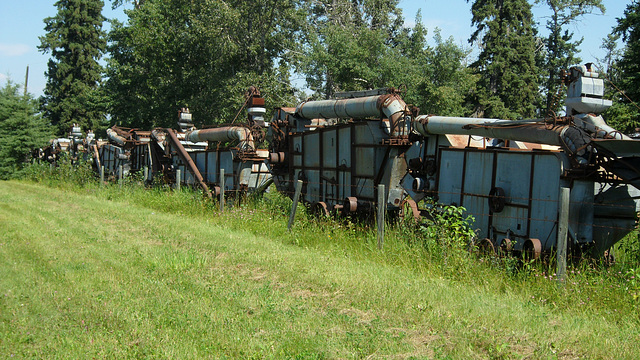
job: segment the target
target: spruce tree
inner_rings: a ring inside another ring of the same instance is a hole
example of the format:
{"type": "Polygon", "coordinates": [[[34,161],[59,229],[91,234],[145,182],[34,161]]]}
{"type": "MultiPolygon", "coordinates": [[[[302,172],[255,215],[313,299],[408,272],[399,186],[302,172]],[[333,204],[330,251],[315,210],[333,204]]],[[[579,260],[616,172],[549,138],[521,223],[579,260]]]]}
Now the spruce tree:
{"type": "Polygon", "coordinates": [[[104,117],[99,89],[102,68],[98,62],[106,46],[105,34],[102,29],[102,24],[105,19],[102,15],[103,0],[59,0],[55,4],[58,11],[56,16],[44,19],[46,35],[40,37],[39,51],[51,54],[46,73],[47,81],[42,101],[44,116],[56,127],[58,135],[66,135],[74,122],[80,124],[84,130],[97,128],[103,121],[104,117]]]}
{"type": "Polygon", "coordinates": [[[0,132],[3,136],[0,136],[0,179],[7,179],[13,176],[23,165],[30,151],[37,147],[44,146],[51,137],[50,126],[38,113],[37,102],[28,94],[23,96],[20,86],[9,81],[0,91],[0,132]]]}
{"type": "Polygon", "coordinates": [[[537,0],[547,4],[552,13],[546,24],[549,34],[544,41],[545,49],[545,54],[542,64],[544,75],[544,90],[546,94],[546,101],[542,110],[545,112],[550,111],[557,113],[563,106],[562,100],[566,94],[560,88],[560,71],[578,63],[582,60],[577,57],[578,47],[584,39],[573,40],[573,33],[565,28],[575,22],[580,16],[597,12],[604,13],[605,9],[600,0],[537,0]]]}
{"type": "Polygon", "coordinates": [[[618,93],[614,98],[614,106],[605,113],[609,123],[615,126],[618,130],[629,133],[634,131],[635,128],[640,127],[640,90],[637,85],[640,81],[640,0],[634,0],[626,9],[622,18],[617,19],[617,25],[613,30],[614,35],[621,35],[625,44],[621,58],[616,61],[611,68],[615,68],[615,75],[612,80],[617,81],[622,93],[618,93]]]}
{"type": "Polygon", "coordinates": [[[511,119],[532,117],[536,115],[536,108],[539,101],[538,90],[539,78],[535,60],[536,48],[536,34],[530,6],[527,0],[474,0],[472,7],[472,25],[477,27],[470,39],[470,43],[479,42],[481,49],[478,59],[471,65],[480,76],[476,93],[473,100],[476,108],[475,112],[477,116],[511,119]]]}

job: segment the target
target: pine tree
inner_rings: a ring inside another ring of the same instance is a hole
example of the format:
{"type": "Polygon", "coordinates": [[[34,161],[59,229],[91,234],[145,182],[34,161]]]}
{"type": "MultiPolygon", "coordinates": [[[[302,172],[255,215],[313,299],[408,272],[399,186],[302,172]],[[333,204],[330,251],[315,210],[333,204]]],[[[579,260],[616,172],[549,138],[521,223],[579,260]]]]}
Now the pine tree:
{"type": "Polygon", "coordinates": [[[640,0],[634,0],[626,9],[622,18],[617,19],[617,25],[613,30],[613,35],[621,35],[625,45],[620,59],[614,63],[612,67],[615,71],[614,81],[617,79],[618,84],[623,93],[614,96],[614,106],[605,113],[608,122],[616,127],[620,131],[628,133],[633,132],[635,127],[640,127],[640,88],[637,87],[640,80],[640,0]]]}
{"type": "Polygon", "coordinates": [[[480,76],[476,93],[473,100],[476,107],[475,115],[480,116],[509,119],[534,117],[539,100],[538,91],[539,78],[535,60],[536,48],[536,34],[530,6],[527,0],[475,0],[472,5],[472,24],[477,28],[470,38],[469,43],[480,42],[481,50],[478,59],[471,66],[480,76]]]}
{"type": "Polygon", "coordinates": [[[44,116],[56,127],[59,135],[67,134],[73,123],[78,123],[85,129],[96,129],[105,120],[99,88],[102,69],[98,62],[106,46],[105,34],[102,29],[102,24],[105,19],[102,15],[103,2],[99,0],[59,0],[55,4],[58,10],[56,17],[44,18],[46,35],[40,37],[39,51],[51,54],[46,73],[47,83],[44,91],[43,104],[44,116]]]}
{"type": "Polygon", "coordinates": [[[20,86],[9,81],[0,91],[0,137],[0,179],[8,179],[22,166],[27,155],[32,149],[45,145],[51,136],[50,127],[38,113],[37,102],[29,94],[21,95],[20,86]]]}
{"type": "Polygon", "coordinates": [[[552,12],[546,26],[549,31],[549,36],[543,41],[546,49],[542,66],[544,73],[544,89],[546,93],[546,102],[542,112],[550,111],[557,113],[563,106],[562,99],[565,95],[563,91],[559,92],[561,84],[559,80],[561,70],[566,69],[582,60],[575,55],[579,52],[578,47],[582,42],[583,38],[573,40],[573,33],[566,29],[567,26],[576,21],[578,17],[596,12],[604,14],[605,9],[600,0],[538,0],[537,2],[545,2],[552,12]]]}

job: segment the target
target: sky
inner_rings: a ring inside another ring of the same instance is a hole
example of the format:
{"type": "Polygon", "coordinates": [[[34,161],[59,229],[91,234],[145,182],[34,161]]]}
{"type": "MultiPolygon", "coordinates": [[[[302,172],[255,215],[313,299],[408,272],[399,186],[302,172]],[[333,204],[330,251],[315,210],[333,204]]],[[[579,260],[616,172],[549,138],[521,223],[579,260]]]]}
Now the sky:
{"type": "MultiPolygon", "coordinates": [[[[40,42],[39,37],[44,35],[44,19],[56,15],[55,0],[0,0],[0,86],[4,86],[9,78],[14,83],[24,84],[26,69],[29,65],[28,92],[35,96],[41,96],[46,83],[45,73],[49,54],[42,54],[36,49],[40,42]]],[[[416,13],[421,9],[422,21],[429,31],[430,38],[435,28],[440,28],[443,38],[453,37],[457,44],[467,47],[471,46],[467,41],[473,31],[471,24],[471,4],[464,0],[401,0],[400,3],[406,23],[410,25],[414,24],[416,13]]],[[[616,24],[616,18],[622,17],[625,8],[633,0],[603,0],[606,10],[605,15],[586,15],[570,29],[575,33],[574,38],[584,37],[580,55],[584,62],[595,62],[604,57],[604,52],[600,47],[602,40],[616,24]]],[[[548,13],[542,5],[534,5],[533,10],[535,19],[540,23],[541,34],[545,35],[543,29],[548,13]]],[[[125,19],[122,9],[112,10],[110,0],[105,0],[105,5],[103,13],[105,17],[125,19]]]]}

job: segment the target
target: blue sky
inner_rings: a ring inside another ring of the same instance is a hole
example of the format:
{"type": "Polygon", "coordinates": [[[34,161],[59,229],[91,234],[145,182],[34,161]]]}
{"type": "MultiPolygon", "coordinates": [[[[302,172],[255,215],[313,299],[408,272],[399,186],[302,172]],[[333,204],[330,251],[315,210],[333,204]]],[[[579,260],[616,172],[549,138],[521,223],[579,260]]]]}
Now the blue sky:
{"type": "MultiPolygon", "coordinates": [[[[35,96],[41,96],[46,82],[44,74],[49,56],[38,52],[39,39],[44,33],[43,18],[56,15],[55,0],[0,0],[0,86],[4,85],[9,77],[14,82],[23,84],[27,65],[29,66],[29,74],[28,91],[35,96]]],[[[431,37],[434,28],[439,27],[444,37],[452,36],[460,45],[471,46],[466,42],[473,30],[470,23],[471,16],[469,3],[465,0],[401,0],[400,5],[407,23],[413,24],[417,11],[421,8],[423,24],[428,28],[431,37]]],[[[587,15],[571,29],[577,37],[584,36],[580,57],[585,61],[594,61],[598,58],[602,58],[604,54],[600,47],[603,38],[608,34],[631,0],[602,0],[607,10],[605,15],[587,15]]],[[[112,11],[110,1],[106,0],[104,15],[108,18],[124,18],[122,11],[112,11]]],[[[542,5],[534,5],[534,14],[543,27],[547,13],[542,5]]]]}

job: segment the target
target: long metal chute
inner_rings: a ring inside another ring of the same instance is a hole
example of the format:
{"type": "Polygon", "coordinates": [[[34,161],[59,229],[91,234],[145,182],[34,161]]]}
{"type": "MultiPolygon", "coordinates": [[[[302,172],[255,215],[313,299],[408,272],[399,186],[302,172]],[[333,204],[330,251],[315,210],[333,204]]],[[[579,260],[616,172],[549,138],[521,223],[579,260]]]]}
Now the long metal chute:
{"type": "Polygon", "coordinates": [[[186,168],[190,171],[200,187],[201,187],[208,197],[212,199],[212,195],[204,181],[204,179],[197,167],[182,144],[181,144],[174,131],[170,129],[165,129],[165,133],[169,136],[169,140],[176,149],[178,154],[182,160],[185,164],[186,168]]]}
{"type": "Polygon", "coordinates": [[[231,126],[227,127],[213,128],[207,129],[193,130],[185,133],[185,140],[193,142],[214,141],[234,141],[236,140],[240,142],[240,149],[246,149],[255,150],[254,141],[251,132],[248,128],[236,126],[231,126]]]}
{"type": "Polygon", "coordinates": [[[308,119],[327,118],[349,118],[358,119],[385,116],[390,120],[392,129],[397,129],[397,123],[404,114],[408,112],[406,104],[398,94],[388,94],[384,95],[370,96],[358,98],[312,101],[307,101],[300,104],[296,107],[295,114],[298,117],[308,119]]]}

